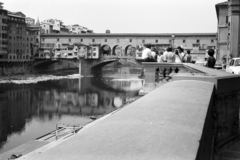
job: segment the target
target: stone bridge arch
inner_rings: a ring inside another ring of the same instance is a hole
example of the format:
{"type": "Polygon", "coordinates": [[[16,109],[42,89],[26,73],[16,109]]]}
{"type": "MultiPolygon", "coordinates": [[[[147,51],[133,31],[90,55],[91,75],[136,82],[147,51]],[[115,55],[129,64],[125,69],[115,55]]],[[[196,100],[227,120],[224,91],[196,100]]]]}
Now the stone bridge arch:
{"type": "Polygon", "coordinates": [[[113,48],[113,50],[112,55],[121,56],[122,54],[122,46],[118,45],[115,45],[113,48]]]}
{"type": "Polygon", "coordinates": [[[101,53],[104,55],[111,55],[111,47],[109,45],[105,44],[106,45],[101,46],[101,53]]]}

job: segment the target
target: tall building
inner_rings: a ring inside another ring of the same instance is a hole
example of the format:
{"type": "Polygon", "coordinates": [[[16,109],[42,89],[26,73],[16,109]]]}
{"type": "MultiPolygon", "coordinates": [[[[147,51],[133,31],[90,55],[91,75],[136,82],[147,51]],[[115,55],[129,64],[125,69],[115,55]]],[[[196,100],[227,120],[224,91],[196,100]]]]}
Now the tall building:
{"type": "Polygon", "coordinates": [[[41,27],[39,23],[36,23],[35,25],[35,20],[31,18],[33,20],[29,21],[25,21],[27,22],[27,39],[26,54],[30,56],[32,58],[34,58],[38,53],[40,45],[40,37],[41,27]]]}
{"type": "Polygon", "coordinates": [[[228,59],[232,57],[240,57],[240,7],[240,1],[238,0],[228,0],[228,1],[217,4],[216,5],[216,10],[218,21],[218,45],[220,58],[224,61],[228,62],[228,59]]]}
{"type": "Polygon", "coordinates": [[[8,11],[8,57],[8,61],[32,61],[35,55],[38,51],[38,50],[40,43],[40,31],[41,29],[39,25],[35,25],[35,20],[31,18],[26,18],[26,16],[21,12],[12,12],[8,11]]]}
{"type": "Polygon", "coordinates": [[[228,43],[228,24],[229,20],[228,15],[228,3],[227,1],[225,2],[219,3],[215,5],[216,9],[217,16],[218,22],[217,30],[218,34],[217,41],[218,55],[217,59],[223,61],[225,61],[227,57],[228,54],[229,56],[228,43]]]}
{"type": "Polygon", "coordinates": [[[240,1],[238,0],[228,0],[228,12],[229,22],[228,27],[229,33],[228,31],[229,41],[229,48],[230,56],[233,57],[240,57],[240,24],[240,1]]]}
{"type": "Polygon", "coordinates": [[[8,21],[7,18],[8,20],[7,10],[3,9],[3,3],[0,2],[0,22],[3,22],[1,23],[0,32],[0,61],[5,61],[7,58],[7,50],[8,46],[7,37],[7,31],[8,27],[7,25],[8,21]]]}
{"type": "Polygon", "coordinates": [[[24,59],[29,58],[29,56],[25,56],[26,52],[27,42],[27,26],[25,21],[25,17],[27,17],[21,12],[12,12],[8,11],[8,59],[11,61],[18,61],[24,59]]]}

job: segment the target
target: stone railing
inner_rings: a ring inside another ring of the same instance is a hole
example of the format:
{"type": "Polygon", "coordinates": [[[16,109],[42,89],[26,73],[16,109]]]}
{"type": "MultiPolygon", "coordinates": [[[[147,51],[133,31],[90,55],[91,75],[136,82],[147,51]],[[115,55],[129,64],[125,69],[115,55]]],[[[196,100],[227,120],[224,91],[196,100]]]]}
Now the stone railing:
{"type": "Polygon", "coordinates": [[[240,86],[239,84],[240,80],[240,76],[229,74],[222,70],[218,70],[192,64],[185,63],[181,64],[171,63],[154,63],[148,62],[143,63],[144,69],[144,75],[145,83],[143,88],[140,92],[140,96],[146,94],[165,83],[168,82],[180,80],[190,80],[203,81],[210,82],[214,84],[214,92],[212,116],[213,125],[214,145],[215,152],[233,140],[237,138],[238,134],[239,122],[240,93],[240,86]]]}

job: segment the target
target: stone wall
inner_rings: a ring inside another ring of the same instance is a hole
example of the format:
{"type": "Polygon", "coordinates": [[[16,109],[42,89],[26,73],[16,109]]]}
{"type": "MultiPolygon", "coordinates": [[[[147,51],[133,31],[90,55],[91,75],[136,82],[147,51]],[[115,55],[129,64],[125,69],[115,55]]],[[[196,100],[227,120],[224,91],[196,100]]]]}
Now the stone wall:
{"type": "Polygon", "coordinates": [[[31,73],[32,70],[31,63],[26,63],[22,62],[24,63],[18,62],[20,63],[15,63],[3,65],[0,68],[0,76],[5,76],[18,74],[22,74],[31,73]]]}
{"type": "Polygon", "coordinates": [[[219,95],[215,95],[214,99],[213,112],[214,125],[215,143],[215,149],[217,150],[225,144],[233,139],[235,139],[238,134],[239,118],[240,97],[240,92],[232,92],[228,93],[219,95]]]}
{"type": "Polygon", "coordinates": [[[240,76],[235,75],[222,71],[192,64],[188,64],[186,63],[182,64],[170,63],[143,63],[145,70],[145,84],[143,90],[139,93],[146,94],[154,90],[164,79],[165,82],[186,80],[192,80],[209,82],[215,85],[213,102],[212,109],[208,111],[212,114],[211,118],[206,119],[206,121],[211,122],[214,130],[204,132],[205,136],[214,136],[214,151],[216,152],[236,139],[239,133],[239,118],[240,96],[240,86],[239,84],[240,80],[240,76]],[[178,72],[173,72],[167,74],[160,71],[164,70],[165,71],[170,68],[176,68],[176,67],[180,68],[178,72]],[[156,68],[159,67],[159,71],[160,75],[156,74],[156,68]],[[190,72],[186,71],[190,69],[190,72]]]}

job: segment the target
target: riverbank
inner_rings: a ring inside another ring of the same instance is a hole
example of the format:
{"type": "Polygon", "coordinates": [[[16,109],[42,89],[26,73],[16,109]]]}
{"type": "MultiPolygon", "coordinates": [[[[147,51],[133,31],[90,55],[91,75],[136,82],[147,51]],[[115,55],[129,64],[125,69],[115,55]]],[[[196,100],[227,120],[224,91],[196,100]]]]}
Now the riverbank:
{"type": "Polygon", "coordinates": [[[62,76],[56,75],[39,74],[21,74],[19,75],[2,76],[0,76],[0,83],[10,83],[23,84],[36,83],[42,81],[52,80],[63,79],[78,79],[80,77],[79,74],[67,75],[62,76]]]}

